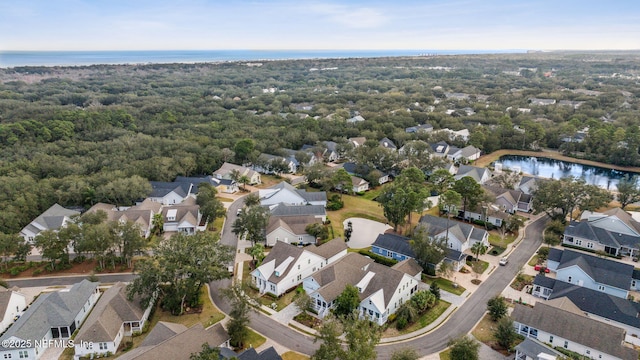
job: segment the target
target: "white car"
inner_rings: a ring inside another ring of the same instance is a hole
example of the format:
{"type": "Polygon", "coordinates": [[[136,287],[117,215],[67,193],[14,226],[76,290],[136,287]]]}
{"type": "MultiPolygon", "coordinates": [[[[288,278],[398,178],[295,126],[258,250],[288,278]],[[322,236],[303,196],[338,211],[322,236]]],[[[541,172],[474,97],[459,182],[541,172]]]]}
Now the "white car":
{"type": "Polygon", "coordinates": [[[504,257],[500,259],[499,264],[499,265],[504,266],[508,263],[508,258],[504,257]]]}
{"type": "Polygon", "coordinates": [[[238,215],[238,216],[242,213],[243,209],[241,208],[240,207],[237,211],[236,215],[238,215]]]}

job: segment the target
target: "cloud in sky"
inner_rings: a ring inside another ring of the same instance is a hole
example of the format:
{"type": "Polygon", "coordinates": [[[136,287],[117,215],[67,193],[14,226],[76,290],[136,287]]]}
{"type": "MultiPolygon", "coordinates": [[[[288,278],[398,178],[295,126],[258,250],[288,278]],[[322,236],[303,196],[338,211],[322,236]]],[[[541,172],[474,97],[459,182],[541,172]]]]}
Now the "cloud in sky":
{"type": "Polygon", "coordinates": [[[533,49],[640,49],[640,1],[625,0],[609,3],[598,0],[531,0],[524,2],[509,0],[350,0],[138,0],[134,1],[124,0],[28,0],[20,1],[0,0],[0,50],[221,49],[533,49]]]}

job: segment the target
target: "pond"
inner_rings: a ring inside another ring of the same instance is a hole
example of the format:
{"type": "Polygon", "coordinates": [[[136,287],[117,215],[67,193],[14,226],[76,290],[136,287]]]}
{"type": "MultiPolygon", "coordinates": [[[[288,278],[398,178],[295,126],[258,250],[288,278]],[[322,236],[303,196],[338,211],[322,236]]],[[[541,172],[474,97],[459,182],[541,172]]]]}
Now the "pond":
{"type": "Polygon", "coordinates": [[[553,159],[538,157],[515,155],[506,155],[501,157],[492,165],[501,164],[503,169],[508,169],[514,171],[520,171],[526,174],[542,177],[558,179],[564,177],[572,176],[583,179],[589,184],[593,184],[609,190],[616,190],[618,181],[626,175],[633,176],[639,173],[604,168],[596,166],[586,165],[553,159]]]}

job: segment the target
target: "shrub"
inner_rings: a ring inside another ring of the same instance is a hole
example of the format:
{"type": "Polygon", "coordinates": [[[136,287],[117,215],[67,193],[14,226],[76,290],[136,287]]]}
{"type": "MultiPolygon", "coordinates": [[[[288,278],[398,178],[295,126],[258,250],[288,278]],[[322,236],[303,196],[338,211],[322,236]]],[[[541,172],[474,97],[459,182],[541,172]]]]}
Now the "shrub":
{"type": "Polygon", "coordinates": [[[387,266],[392,266],[394,265],[399,261],[392,259],[379,255],[367,250],[359,250],[359,253],[365,256],[369,257],[376,262],[387,266]]]}

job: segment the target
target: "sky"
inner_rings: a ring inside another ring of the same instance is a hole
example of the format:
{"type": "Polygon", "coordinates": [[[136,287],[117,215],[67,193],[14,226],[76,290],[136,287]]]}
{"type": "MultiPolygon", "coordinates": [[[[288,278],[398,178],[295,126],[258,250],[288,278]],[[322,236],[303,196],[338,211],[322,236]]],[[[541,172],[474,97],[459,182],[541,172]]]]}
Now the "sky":
{"type": "Polygon", "coordinates": [[[591,0],[386,0],[313,1],[299,0],[11,0],[0,0],[0,50],[231,50],[236,49],[259,50],[467,50],[616,50],[640,49],[640,0],[595,1],[591,0]]]}

